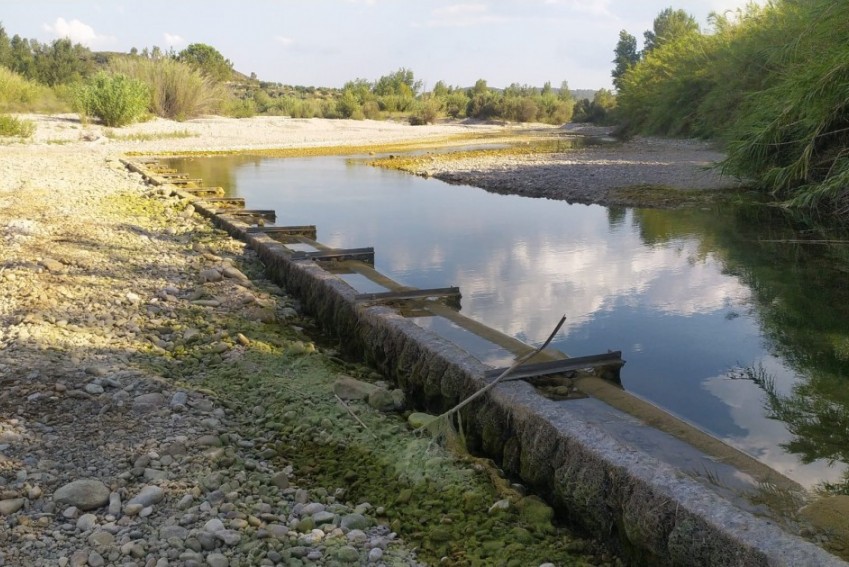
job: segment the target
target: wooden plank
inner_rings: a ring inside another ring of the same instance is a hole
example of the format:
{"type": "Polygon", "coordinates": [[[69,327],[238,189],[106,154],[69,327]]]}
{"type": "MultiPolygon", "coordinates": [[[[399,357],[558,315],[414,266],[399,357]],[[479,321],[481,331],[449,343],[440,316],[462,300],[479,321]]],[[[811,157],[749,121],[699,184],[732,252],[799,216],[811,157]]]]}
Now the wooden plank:
{"type": "Polygon", "coordinates": [[[205,202],[211,204],[217,205],[221,207],[229,206],[243,208],[245,207],[245,199],[241,197],[210,197],[202,199],[205,202]]]}
{"type": "Polygon", "coordinates": [[[194,187],[190,188],[184,187],[180,189],[180,190],[195,196],[203,196],[203,197],[215,195],[220,196],[224,195],[225,191],[222,187],[194,187]]]}
{"type": "Polygon", "coordinates": [[[398,291],[379,292],[358,294],[355,298],[356,301],[371,302],[375,302],[405,300],[415,300],[431,298],[432,297],[454,299],[458,300],[462,297],[459,287],[449,287],[447,288],[421,289],[398,291]]]}
{"type": "MultiPolygon", "coordinates": [[[[532,378],[578,370],[586,368],[613,367],[621,368],[625,363],[621,358],[621,351],[614,351],[608,353],[563,359],[559,360],[523,365],[509,375],[505,380],[515,380],[532,378]]],[[[500,368],[484,372],[487,379],[495,379],[504,372],[507,368],[500,368]]]]}
{"type": "Polygon", "coordinates": [[[241,209],[239,210],[228,210],[224,212],[227,216],[242,217],[249,217],[262,218],[274,222],[276,219],[276,210],[247,209],[241,209]]]}
{"type": "Polygon", "coordinates": [[[367,248],[349,249],[338,249],[322,250],[314,252],[301,252],[303,251],[294,252],[291,257],[294,260],[305,260],[328,261],[338,260],[342,261],[347,260],[356,260],[372,264],[374,263],[374,248],[368,246],[367,248]]]}
{"type": "Polygon", "coordinates": [[[189,179],[189,175],[184,173],[179,173],[175,171],[173,172],[167,172],[160,170],[154,170],[155,173],[160,177],[171,180],[184,180],[189,179]]]}
{"type": "Polygon", "coordinates": [[[203,179],[196,178],[192,178],[172,179],[164,178],[167,182],[174,185],[181,186],[192,184],[199,185],[203,183],[203,179]]]}
{"type": "Polygon", "coordinates": [[[264,227],[252,227],[246,230],[249,233],[263,233],[267,234],[273,238],[276,236],[306,236],[306,237],[314,240],[317,235],[317,229],[315,225],[305,225],[303,226],[264,227]]]}

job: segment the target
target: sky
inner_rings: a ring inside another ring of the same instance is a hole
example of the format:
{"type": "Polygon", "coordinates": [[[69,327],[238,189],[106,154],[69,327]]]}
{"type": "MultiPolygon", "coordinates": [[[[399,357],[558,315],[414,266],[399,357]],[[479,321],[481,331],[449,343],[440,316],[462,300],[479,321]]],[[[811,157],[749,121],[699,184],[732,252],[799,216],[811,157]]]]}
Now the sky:
{"type": "Polygon", "coordinates": [[[556,87],[566,80],[572,89],[610,88],[613,51],[623,28],[640,40],[659,12],[670,6],[686,10],[705,28],[711,11],[723,12],[743,6],[748,0],[443,0],[45,0],[0,0],[0,20],[7,33],[46,42],[67,37],[94,50],[119,51],[155,46],[178,51],[195,42],[214,46],[244,74],[256,73],[259,79],[292,85],[341,87],[346,81],[361,78],[371,81],[402,68],[410,69],[427,90],[440,80],[450,85],[467,87],[484,78],[489,86],[502,88],[514,82],[539,87],[549,80],[556,87]]]}

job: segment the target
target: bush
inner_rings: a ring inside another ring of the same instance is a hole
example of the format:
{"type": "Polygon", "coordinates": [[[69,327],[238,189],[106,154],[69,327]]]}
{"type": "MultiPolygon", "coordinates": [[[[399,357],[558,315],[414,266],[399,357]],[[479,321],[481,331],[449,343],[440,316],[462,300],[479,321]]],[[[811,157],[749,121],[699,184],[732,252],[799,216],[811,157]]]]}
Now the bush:
{"type": "Polygon", "coordinates": [[[248,118],[256,116],[257,112],[257,105],[253,99],[243,99],[233,98],[228,104],[226,110],[227,115],[234,118],[248,118]]]}
{"type": "Polygon", "coordinates": [[[5,108],[15,108],[32,103],[38,95],[40,87],[34,83],[26,79],[20,75],[0,65],[0,107],[5,108]]]}
{"type": "Polygon", "coordinates": [[[353,92],[349,90],[345,90],[342,96],[338,101],[336,105],[337,112],[341,117],[361,120],[364,119],[364,114],[361,105],[359,101],[353,92]]]}
{"type": "Polygon", "coordinates": [[[113,70],[139,80],[147,84],[151,90],[150,112],[158,116],[170,119],[183,120],[219,111],[228,94],[224,87],[194,69],[189,65],[169,58],[149,59],[137,57],[116,58],[110,65],[113,70]]]}
{"type": "Polygon", "coordinates": [[[80,86],[77,92],[76,101],[77,109],[83,116],[93,116],[101,120],[107,127],[120,127],[136,121],[146,112],[150,99],[150,91],[144,83],[121,74],[111,74],[100,72],[87,82],[80,86]]]}
{"type": "Polygon", "coordinates": [[[15,137],[28,138],[32,136],[35,131],[35,125],[32,121],[19,119],[15,117],[7,115],[0,115],[0,136],[7,137],[15,137]]]}
{"type": "Polygon", "coordinates": [[[419,102],[409,117],[409,123],[412,125],[423,125],[433,123],[438,118],[439,112],[439,102],[432,98],[419,102]]]}

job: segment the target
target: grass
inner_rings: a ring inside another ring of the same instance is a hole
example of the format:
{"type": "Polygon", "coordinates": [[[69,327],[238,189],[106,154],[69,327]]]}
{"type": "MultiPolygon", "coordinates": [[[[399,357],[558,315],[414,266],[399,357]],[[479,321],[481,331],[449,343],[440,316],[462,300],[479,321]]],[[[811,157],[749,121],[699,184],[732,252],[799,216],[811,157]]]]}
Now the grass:
{"type": "Polygon", "coordinates": [[[135,133],[121,134],[117,133],[113,130],[109,129],[103,133],[108,139],[118,141],[150,141],[168,139],[178,139],[198,137],[199,135],[184,129],[178,131],[168,132],[135,133]]]}
{"type": "Polygon", "coordinates": [[[21,119],[8,115],[0,115],[0,136],[5,137],[9,137],[30,138],[34,133],[36,128],[35,123],[29,120],[21,119]]]}

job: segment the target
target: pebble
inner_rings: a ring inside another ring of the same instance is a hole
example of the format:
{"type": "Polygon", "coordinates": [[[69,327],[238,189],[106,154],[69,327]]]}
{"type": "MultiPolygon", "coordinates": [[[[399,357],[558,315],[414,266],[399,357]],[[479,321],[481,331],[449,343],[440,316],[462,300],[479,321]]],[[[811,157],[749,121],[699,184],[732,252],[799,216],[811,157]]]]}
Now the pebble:
{"type": "Polygon", "coordinates": [[[0,515],[8,515],[13,514],[19,511],[24,505],[26,501],[24,498],[16,498],[10,499],[0,500],[0,515]]]}
{"type": "Polygon", "coordinates": [[[83,511],[92,510],[105,505],[109,501],[110,489],[102,482],[95,479],[81,479],[67,484],[59,488],[53,495],[53,500],[58,503],[74,506],[83,511]]]}
{"type": "Polygon", "coordinates": [[[226,556],[219,553],[211,553],[207,556],[206,563],[211,567],[229,567],[229,561],[226,556]]]}
{"type": "Polygon", "coordinates": [[[139,491],[137,495],[128,502],[128,505],[139,505],[142,507],[150,506],[159,503],[165,496],[165,490],[159,486],[151,485],[146,485],[139,491]]]}
{"type": "Polygon", "coordinates": [[[77,529],[84,532],[93,529],[97,522],[97,516],[93,514],[84,514],[77,519],[76,526],[77,529]]]}

